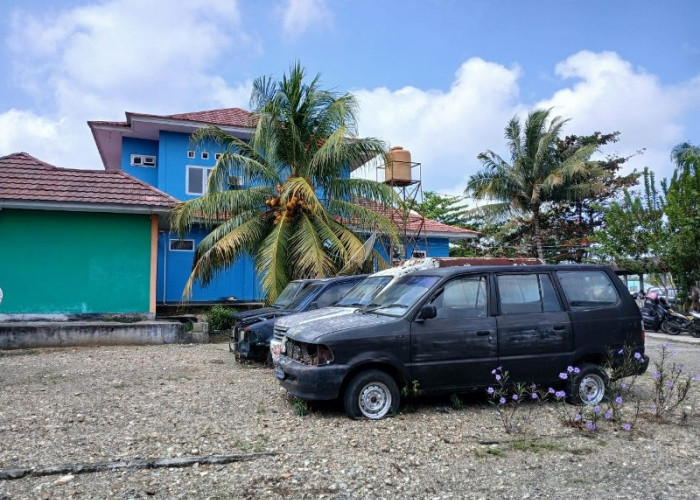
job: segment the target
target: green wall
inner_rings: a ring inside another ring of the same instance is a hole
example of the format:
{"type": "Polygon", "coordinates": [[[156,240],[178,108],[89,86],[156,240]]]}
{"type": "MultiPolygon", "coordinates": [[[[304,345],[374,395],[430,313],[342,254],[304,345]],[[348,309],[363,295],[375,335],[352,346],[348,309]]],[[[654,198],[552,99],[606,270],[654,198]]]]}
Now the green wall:
{"type": "Polygon", "coordinates": [[[145,313],[149,311],[150,283],[151,219],[149,215],[138,215],[1,209],[0,214],[0,286],[4,293],[0,314],[68,314],[91,313],[145,313]]]}

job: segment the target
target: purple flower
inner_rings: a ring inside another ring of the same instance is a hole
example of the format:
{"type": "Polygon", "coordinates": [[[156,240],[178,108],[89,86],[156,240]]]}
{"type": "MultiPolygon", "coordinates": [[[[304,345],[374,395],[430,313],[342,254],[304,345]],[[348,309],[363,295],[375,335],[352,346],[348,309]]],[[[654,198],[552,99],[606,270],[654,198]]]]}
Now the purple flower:
{"type": "Polygon", "coordinates": [[[582,417],[580,413],[577,413],[574,418],[574,420],[578,422],[579,421],[583,418],[582,417]]]}
{"type": "Polygon", "coordinates": [[[558,391],[555,393],[555,397],[561,399],[565,397],[566,395],[565,391],[558,391]]]}
{"type": "Polygon", "coordinates": [[[640,360],[642,357],[641,353],[637,352],[635,352],[634,357],[635,359],[640,360]]]}
{"type": "Polygon", "coordinates": [[[502,366],[499,366],[495,369],[500,372],[501,370],[502,372],[502,366]]]}
{"type": "Polygon", "coordinates": [[[574,370],[573,366],[568,366],[567,368],[567,372],[570,373],[574,371],[574,370]]]}
{"type": "Polygon", "coordinates": [[[596,425],[594,423],[590,422],[589,421],[586,425],[586,426],[589,431],[593,431],[596,430],[596,425]]]}
{"type": "Polygon", "coordinates": [[[693,381],[696,381],[700,380],[700,376],[698,374],[694,374],[692,378],[693,381]]]}
{"type": "Polygon", "coordinates": [[[623,400],[623,398],[619,396],[617,398],[616,396],[615,403],[618,404],[622,404],[623,400]]]}
{"type": "Polygon", "coordinates": [[[496,373],[496,369],[493,369],[491,372],[492,375],[495,375],[496,373]]]}
{"type": "Polygon", "coordinates": [[[593,412],[597,414],[600,413],[601,409],[602,408],[598,405],[595,405],[593,408],[593,412]]]}
{"type": "Polygon", "coordinates": [[[534,400],[538,399],[539,397],[537,393],[535,392],[534,392],[531,394],[531,398],[534,400]]]}
{"type": "Polygon", "coordinates": [[[678,350],[675,350],[675,349],[671,352],[672,356],[676,356],[678,354],[678,350]]]}
{"type": "Polygon", "coordinates": [[[499,400],[500,405],[501,404],[505,404],[506,402],[506,401],[505,397],[501,397],[499,400]]]}
{"type": "Polygon", "coordinates": [[[618,352],[619,355],[620,353],[620,355],[624,354],[624,349],[620,349],[618,352]]]}
{"type": "Polygon", "coordinates": [[[627,384],[623,382],[621,382],[620,385],[621,388],[624,389],[627,387],[627,384]]]}
{"type": "Polygon", "coordinates": [[[499,381],[500,381],[502,377],[501,376],[500,374],[496,374],[495,377],[496,380],[499,381]]]}
{"type": "Polygon", "coordinates": [[[551,394],[555,394],[555,390],[551,387],[548,388],[548,393],[551,394]]]}
{"type": "Polygon", "coordinates": [[[668,387],[673,387],[674,383],[673,385],[673,381],[668,381],[667,384],[668,387]]]}
{"type": "Polygon", "coordinates": [[[670,344],[667,342],[663,344],[663,347],[666,349],[670,348],[670,344]]]}
{"type": "Polygon", "coordinates": [[[652,410],[656,410],[657,409],[657,405],[655,404],[651,404],[650,407],[652,410]]]}
{"type": "Polygon", "coordinates": [[[568,374],[565,372],[563,372],[559,374],[559,378],[563,380],[566,380],[568,378],[568,374]]]}
{"type": "Polygon", "coordinates": [[[513,400],[516,401],[519,399],[519,398],[517,394],[513,394],[512,397],[513,400]]]}
{"type": "Polygon", "coordinates": [[[612,416],[612,412],[609,410],[604,414],[604,418],[607,420],[610,420],[612,416]]]}
{"type": "Polygon", "coordinates": [[[492,387],[488,387],[487,389],[487,393],[489,394],[493,394],[495,391],[496,390],[492,387]]]}
{"type": "Polygon", "coordinates": [[[631,429],[631,425],[628,423],[626,423],[622,425],[622,429],[626,431],[630,431],[631,429]]]}
{"type": "Polygon", "coordinates": [[[654,371],[653,373],[652,371],[652,377],[655,379],[659,379],[660,377],[660,376],[659,372],[654,371]]]}
{"type": "Polygon", "coordinates": [[[578,367],[574,367],[574,370],[573,370],[575,374],[576,374],[580,373],[580,369],[578,367]]]}

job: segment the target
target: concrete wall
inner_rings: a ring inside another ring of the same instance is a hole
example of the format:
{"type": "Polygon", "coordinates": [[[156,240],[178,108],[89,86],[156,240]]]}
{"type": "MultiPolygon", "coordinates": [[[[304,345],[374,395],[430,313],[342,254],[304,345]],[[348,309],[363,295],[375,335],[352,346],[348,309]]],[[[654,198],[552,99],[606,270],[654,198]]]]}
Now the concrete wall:
{"type": "Polygon", "coordinates": [[[83,346],[106,345],[140,345],[182,343],[199,343],[208,341],[208,332],[186,332],[183,324],[179,323],[153,322],[126,323],[108,322],[97,323],[93,322],[67,322],[63,323],[47,322],[29,322],[25,323],[0,323],[0,349],[13,349],[43,347],[83,346]]]}

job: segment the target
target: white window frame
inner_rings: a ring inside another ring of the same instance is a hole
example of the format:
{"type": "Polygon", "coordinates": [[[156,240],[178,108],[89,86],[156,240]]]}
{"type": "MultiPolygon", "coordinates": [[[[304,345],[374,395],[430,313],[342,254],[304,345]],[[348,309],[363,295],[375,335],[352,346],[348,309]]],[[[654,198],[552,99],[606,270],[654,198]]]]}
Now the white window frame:
{"type": "Polygon", "coordinates": [[[202,195],[206,194],[207,190],[207,183],[209,175],[213,167],[208,167],[196,165],[186,165],[186,183],[185,190],[186,194],[191,195],[202,195]],[[190,184],[189,180],[190,174],[191,169],[195,169],[204,170],[205,174],[202,180],[202,192],[193,192],[189,190],[190,184]]]}
{"type": "Polygon", "coordinates": [[[194,159],[196,155],[194,150],[188,150],[186,154],[187,154],[187,158],[192,159],[194,159]]]}
{"type": "Polygon", "coordinates": [[[195,248],[194,240],[192,239],[182,239],[172,238],[170,239],[169,240],[169,251],[176,252],[193,252],[195,248]],[[173,248],[173,242],[190,242],[192,247],[191,249],[183,249],[173,248]]]}
{"type": "Polygon", "coordinates": [[[202,152],[201,153],[201,159],[205,160],[209,159],[209,153],[205,151],[204,151],[202,152]]]}

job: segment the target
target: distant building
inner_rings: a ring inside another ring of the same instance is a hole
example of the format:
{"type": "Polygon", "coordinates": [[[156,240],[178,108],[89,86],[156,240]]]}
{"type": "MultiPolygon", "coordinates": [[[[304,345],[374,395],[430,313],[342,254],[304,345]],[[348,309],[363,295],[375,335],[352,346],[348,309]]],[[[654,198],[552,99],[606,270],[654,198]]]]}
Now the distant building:
{"type": "MultiPolygon", "coordinates": [[[[89,125],[106,170],[110,172],[123,171],[181,201],[198,197],[205,193],[207,176],[222,151],[213,143],[205,146],[193,144],[190,140],[191,134],[197,129],[214,125],[241,139],[250,139],[254,125],[249,112],[235,108],[224,109],[162,116],[127,112],[125,122],[90,121],[89,125]]],[[[158,236],[158,253],[156,294],[158,303],[175,303],[181,301],[183,289],[191,270],[195,248],[207,234],[206,230],[197,227],[182,237],[162,226],[158,236]]],[[[195,302],[213,302],[229,298],[245,301],[260,300],[263,296],[251,257],[244,257],[232,264],[230,268],[221,272],[208,287],[195,286],[190,301],[195,302]]],[[[478,233],[420,218],[420,223],[412,222],[402,228],[406,232],[421,232],[421,239],[399,249],[404,258],[416,255],[436,257],[449,256],[449,240],[475,238],[478,233]]],[[[230,189],[244,188],[238,179],[231,179],[230,189]]]]}

